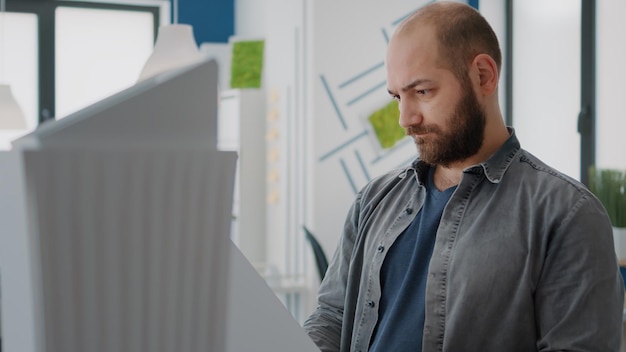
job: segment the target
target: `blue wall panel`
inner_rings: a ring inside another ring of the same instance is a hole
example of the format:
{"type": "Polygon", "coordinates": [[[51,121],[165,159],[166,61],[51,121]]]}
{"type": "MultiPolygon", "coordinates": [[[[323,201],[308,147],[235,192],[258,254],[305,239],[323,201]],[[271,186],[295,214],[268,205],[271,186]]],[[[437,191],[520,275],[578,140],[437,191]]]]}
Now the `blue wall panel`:
{"type": "Polygon", "coordinates": [[[234,34],[234,0],[178,0],[178,23],[192,24],[195,38],[198,44],[205,42],[228,42],[229,37],[234,34]]]}

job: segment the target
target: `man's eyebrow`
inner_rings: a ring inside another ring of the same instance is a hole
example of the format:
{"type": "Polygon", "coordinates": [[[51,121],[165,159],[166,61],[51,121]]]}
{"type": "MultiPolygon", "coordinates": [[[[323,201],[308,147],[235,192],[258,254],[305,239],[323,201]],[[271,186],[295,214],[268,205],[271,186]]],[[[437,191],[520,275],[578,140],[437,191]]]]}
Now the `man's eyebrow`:
{"type": "MultiPolygon", "coordinates": [[[[415,80],[402,88],[401,87],[401,91],[405,92],[410,90],[422,84],[429,83],[433,82],[432,81],[428,79],[417,79],[415,80]]],[[[397,94],[389,89],[387,89],[388,93],[391,95],[395,95],[397,94]]]]}

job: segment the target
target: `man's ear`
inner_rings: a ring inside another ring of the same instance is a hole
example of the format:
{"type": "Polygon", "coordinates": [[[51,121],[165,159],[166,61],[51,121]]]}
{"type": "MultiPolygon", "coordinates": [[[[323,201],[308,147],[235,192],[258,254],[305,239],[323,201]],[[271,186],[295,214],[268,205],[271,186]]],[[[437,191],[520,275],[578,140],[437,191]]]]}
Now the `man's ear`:
{"type": "Polygon", "coordinates": [[[478,74],[480,88],[479,88],[482,93],[487,96],[495,93],[497,89],[498,82],[499,76],[498,69],[496,64],[492,57],[486,54],[478,54],[472,62],[472,66],[478,74]]]}

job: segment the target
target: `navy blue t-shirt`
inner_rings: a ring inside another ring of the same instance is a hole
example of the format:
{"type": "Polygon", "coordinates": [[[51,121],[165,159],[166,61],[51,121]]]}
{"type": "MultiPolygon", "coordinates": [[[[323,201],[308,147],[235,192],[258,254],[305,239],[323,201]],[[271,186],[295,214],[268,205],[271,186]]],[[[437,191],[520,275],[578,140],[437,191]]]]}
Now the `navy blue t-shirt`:
{"type": "Polygon", "coordinates": [[[425,314],[425,289],[430,259],[432,255],[436,234],[444,208],[456,187],[449,188],[441,192],[434,186],[433,177],[433,167],[428,172],[426,187],[427,191],[424,205],[408,228],[399,236],[389,250],[381,269],[380,281],[381,285],[381,297],[378,310],[379,317],[370,346],[370,352],[383,352],[421,351],[425,314]]]}

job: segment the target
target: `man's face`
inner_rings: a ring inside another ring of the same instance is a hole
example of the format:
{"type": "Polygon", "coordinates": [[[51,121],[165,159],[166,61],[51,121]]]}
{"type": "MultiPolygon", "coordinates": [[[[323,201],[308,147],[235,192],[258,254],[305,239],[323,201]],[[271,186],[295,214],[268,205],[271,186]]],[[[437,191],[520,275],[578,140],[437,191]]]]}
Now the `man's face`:
{"type": "Polygon", "coordinates": [[[400,116],[400,124],[415,140],[421,159],[430,164],[446,166],[454,162],[466,159],[477,153],[482,145],[485,123],[485,114],[478,101],[469,77],[461,81],[439,60],[434,32],[431,28],[424,26],[418,30],[394,36],[388,47],[387,62],[387,80],[389,93],[399,102],[400,116]]]}
{"type": "Polygon", "coordinates": [[[453,162],[465,160],[478,152],[482,144],[486,119],[484,111],[480,106],[471,85],[467,84],[463,91],[461,99],[457,102],[451,115],[442,117],[443,124],[423,124],[411,125],[406,128],[407,134],[414,138],[421,159],[430,164],[435,165],[449,166],[453,162]]]}

